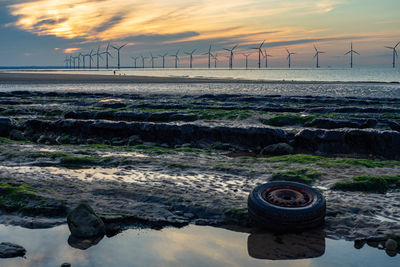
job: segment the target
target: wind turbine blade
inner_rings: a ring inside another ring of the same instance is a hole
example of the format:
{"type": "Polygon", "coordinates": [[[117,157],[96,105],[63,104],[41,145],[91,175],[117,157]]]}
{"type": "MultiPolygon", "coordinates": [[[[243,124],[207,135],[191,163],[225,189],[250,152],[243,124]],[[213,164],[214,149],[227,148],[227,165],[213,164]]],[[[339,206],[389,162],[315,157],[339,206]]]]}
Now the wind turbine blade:
{"type": "Polygon", "coordinates": [[[353,51],[348,51],[348,52],[343,55],[346,55],[352,52],[353,51]]]}
{"type": "Polygon", "coordinates": [[[192,55],[196,50],[198,49],[194,49],[192,52],[192,55]]]}
{"type": "Polygon", "coordinates": [[[317,51],[318,53],[318,51],[315,45],[313,45],[316,52],[317,51]]]}
{"type": "Polygon", "coordinates": [[[286,48],[287,53],[290,54],[289,50],[286,48]]]}
{"type": "Polygon", "coordinates": [[[211,53],[211,44],[209,47],[208,53],[211,53]]]}
{"type": "Polygon", "coordinates": [[[111,45],[111,47],[117,50],[119,49],[113,45],[111,45]]]}
{"type": "Polygon", "coordinates": [[[238,44],[236,45],[231,49],[233,50],[237,48],[238,46],[238,44]]]}
{"type": "Polygon", "coordinates": [[[394,47],[384,46],[384,47],[392,50],[393,48],[394,50],[394,47]]]}
{"type": "Polygon", "coordinates": [[[265,40],[263,40],[263,41],[259,47],[259,49],[261,49],[265,42],[265,40]]]}
{"type": "Polygon", "coordinates": [[[231,51],[231,50],[227,48],[223,48],[223,50],[230,51],[231,51]]]}
{"type": "Polygon", "coordinates": [[[259,47],[253,47],[249,49],[254,49],[259,50],[259,47]]]}
{"type": "Polygon", "coordinates": [[[400,40],[394,47],[395,48],[400,44],[400,40]]]}
{"type": "Polygon", "coordinates": [[[120,49],[126,46],[128,43],[123,44],[125,45],[120,46],[120,49]]]}
{"type": "Polygon", "coordinates": [[[352,51],[358,55],[361,55],[356,51],[352,51]]]}

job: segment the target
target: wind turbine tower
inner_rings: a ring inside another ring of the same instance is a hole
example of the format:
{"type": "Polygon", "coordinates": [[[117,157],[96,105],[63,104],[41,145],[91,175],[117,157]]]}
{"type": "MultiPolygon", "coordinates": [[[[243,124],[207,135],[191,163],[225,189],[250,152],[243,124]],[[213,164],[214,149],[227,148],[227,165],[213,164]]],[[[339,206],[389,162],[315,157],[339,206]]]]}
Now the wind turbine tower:
{"type": "Polygon", "coordinates": [[[106,69],[110,68],[109,67],[109,61],[108,56],[112,57],[111,52],[110,54],[109,49],[110,43],[108,43],[108,44],[105,51],[100,54],[105,54],[106,56],[106,69]]]}
{"type": "Polygon", "coordinates": [[[169,53],[164,53],[166,54],[160,55],[158,56],[162,58],[162,68],[165,68],[165,58],[168,54],[169,53]]]}
{"type": "Polygon", "coordinates": [[[193,56],[194,52],[198,49],[195,49],[191,52],[186,52],[184,53],[190,56],[190,68],[192,68],[193,56]]]}
{"type": "Polygon", "coordinates": [[[233,60],[234,52],[233,54],[234,49],[236,49],[238,45],[236,45],[230,49],[226,48],[222,48],[225,50],[230,52],[229,61],[229,68],[232,69],[233,67],[233,60]]]}
{"type": "Polygon", "coordinates": [[[134,63],[134,68],[137,68],[137,59],[141,57],[138,56],[136,57],[130,57],[133,59],[134,63]]]}
{"type": "Polygon", "coordinates": [[[214,62],[214,68],[217,68],[218,54],[219,53],[215,53],[215,55],[213,55],[211,54],[212,58],[213,56],[214,62]]]}
{"type": "Polygon", "coordinates": [[[263,52],[263,56],[265,59],[265,68],[268,68],[268,57],[272,57],[272,55],[268,54],[266,49],[265,48],[263,52]]]}
{"type": "Polygon", "coordinates": [[[353,46],[351,41],[351,50],[344,54],[345,55],[349,54],[350,52],[350,67],[353,68],[353,53],[358,54],[356,55],[360,55],[357,51],[353,50],[353,46]]]}
{"type": "Polygon", "coordinates": [[[398,54],[396,49],[397,47],[400,43],[399,41],[394,47],[385,46],[385,48],[391,49],[393,52],[393,68],[395,68],[396,60],[396,56],[398,59],[398,54]]]}
{"type": "Polygon", "coordinates": [[[254,47],[249,49],[253,49],[258,50],[258,57],[259,61],[258,63],[258,67],[261,68],[261,61],[262,49],[263,44],[264,46],[265,39],[260,45],[259,47],[254,47]]]}
{"type": "Polygon", "coordinates": [[[210,44],[208,52],[207,52],[202,55],[208,55],[208,68],[212,67],[211,66],[211,56],[212,58],[211,50],[211,46],[210,44]]]}
{"type": "Polygon", "coordinates": [[[287,58],[288,60],[288,67],[291,68],[291,55],[297,54],[294,52],[290,52],[287,48],[286,50],[288,54],[287,58]]]}
{"type": "Polygon", "coordinates": [[[97,57],[97,62],[96,60],[97,65],[97,69],[101,68],[100,67],[99,62],[100,62],[100,58],[103,58],[101,56],[100,49],[100,45],[97,50],[97,53],[95,54],[97,57]]]}
{"type": "Polygon", "coordinates": [[[119,47],[116,47],[112,45],[110,46],[113,48],[116,50],[117,50],[118,54],[118,69],[120,69],[120,50],[128,44],[125,44],[119,47]]]}
{"type": "Polygon", "coordinates": [[[314,44],[314,48],[316,52],[314,56],[315,59],[316,57],[316,68],[320,68],[319,63],[319,54],[324,53],[326,52],[320,51],[318,50],[314,44]]]}
{"type": "Polygon", "coordinates": [[[158,58],[156,57],[158,56],[153,56],[151,52],[150,51],[151,64],[151,68],[154,68],[154,59],[158,58]]]}
{"type": "Polygon", "coordinates": [[[179,67],[178,66],[178,62],[179,58],[178,56],[180,49],[178,49],[176,53],[170,56],[175,58],[175,68],[179,67]]]}
{"type": "Polygon", "coordinates": [[[245,57],[245,68],[248,69],[248,57],[252,54],[243,54],[245,57]]]}
{"type": "Polygon", "coordinates": [[[142,68],[145,68],[145,59],[149,58],[147,57],[143,57],[145,56],[141,55],[142,63],[142,68]]]}
{"type": "Polygon", "coordinates": [[[93,68],[92,67],[93,55],[93,48],[88,55],[89,57],[89,69],[93,68]]]}

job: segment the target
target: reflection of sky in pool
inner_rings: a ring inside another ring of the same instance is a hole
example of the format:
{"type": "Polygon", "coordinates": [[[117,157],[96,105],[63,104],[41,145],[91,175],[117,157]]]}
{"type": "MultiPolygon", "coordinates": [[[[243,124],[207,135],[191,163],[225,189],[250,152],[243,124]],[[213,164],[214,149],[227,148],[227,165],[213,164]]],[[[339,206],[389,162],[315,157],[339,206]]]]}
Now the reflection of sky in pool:
{"type": "MultiPolygon", "coordinates": [[[[317,236],[315,243],[304,250],[312,255],[319,255],[325,250],[322,256],[310,259],[290,260],[266,260],[256,259],[248,256],[261,253],[247,250],[258,250],[254,246],[258,244],[267,255],[279,254],[279,244],[271,247],[273,235],[265,235],[259,236],[258,241],[265,239],[265,244],[256,243],[250,244],[255,239],[249,238],[249,234],[235,232],[217,228],[201,226],[191,226],[180,229],[172,228],[167,228],[161,231],[131,229],[111,238],[104,237],[99,244],[83,251],[70,247],[67,242],[69,231],[66,225],[61,226],[50,229],[32,230],[11,226],[0,225],[0,241],[5,242],[12,242],[24,246],[27,251],[26,258],[0,259],[0,266],[4,267],[25,266],[59,266],[64,262],[68,262],[75,266],[196,266],[333,266],[399,266],[399,255],[392,258],[387,256],[384,251],[365,246],[361,250],[356,250],[351,242],[326,239],[324,243],[322,236],[317,236]],[[322,242],[320,247],[314,245],[318,241],[322,242]]],[[[294,239],[282,237],[283,243],[294,239]]]]}

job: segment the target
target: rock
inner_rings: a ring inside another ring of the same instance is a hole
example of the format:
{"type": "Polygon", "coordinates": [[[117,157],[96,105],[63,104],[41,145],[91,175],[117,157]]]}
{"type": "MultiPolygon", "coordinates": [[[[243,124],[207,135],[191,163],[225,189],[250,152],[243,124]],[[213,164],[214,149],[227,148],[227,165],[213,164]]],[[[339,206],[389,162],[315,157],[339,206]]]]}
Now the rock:
{"type": "Polygon", "coordinates": [[[14,121],[8,118],[0,117],[0,137],[8,137],[15,124],[14,121]]]}
{"type": "Polygon", "coordinates": [[[390,250],[394,251],[397,250],[398,246],[398,244],[395,240],[391,239],[389,239],[385,242],[385,246],[386,250],[390,250]]]}
{"type": "Polygon", "coordinates": [[[61,264],[61,267],[71,267],[71,264],[69,263],[65,263],[61,264]]]}
{"type": "Polygon", "coordinates": [[[128,142],[128,146],[134,146],[140,144],[144,143],[143,142],[139,135],[133,135],[129,137],[128,142]]]}
{"type": "Polygon", "coordinates": [[[7,242],[4,242],[0,243],[0,258],[5,258],[22,257],[25,255],[26,251],[23,247],[18,245],[7,242]]]}
{"type": "Polygon", "coordinates": [[[21,131],[13,129],[14,130],[11,130],[9,134],[9,138],[13,140],[20,141],[25,140],[25,136],[24,135],[21,131]]]}
{"type": "Polygon", "coordinates": [[[390,128],[395,131],[396,131],[400,132],[400,124],[392,121],[389,121],[388,123],[390,128]]]}
{"type": "Polygon", "coordinates": [[[294,152],[294,148],[288,144],[286,143],[280,143],[276,144],[270,145],[264,148],[260,153],[263,155],[280,155],[293,154],[294,152]]]}
{"type": "Polygon", "coordinates": [[[305,126],[318,128],[327,129],[351,128],[356,128],[360,129],[367,128],[373,128],[375,127],[377,123],[377,119],[359,120],[345,120],[341,119],[321,118],[317,118],[308,123],[305,124],[305,126]]]}
{"type": "Polygon", "coordinates": [[[68,214],[67,218],[67,222],[72,235],[76,237],[83,238],[87,238],[99,236],[103,236],[106,231],[105,225],[101,219],[87,203],[82,203],[79,205],[68,214]]]}

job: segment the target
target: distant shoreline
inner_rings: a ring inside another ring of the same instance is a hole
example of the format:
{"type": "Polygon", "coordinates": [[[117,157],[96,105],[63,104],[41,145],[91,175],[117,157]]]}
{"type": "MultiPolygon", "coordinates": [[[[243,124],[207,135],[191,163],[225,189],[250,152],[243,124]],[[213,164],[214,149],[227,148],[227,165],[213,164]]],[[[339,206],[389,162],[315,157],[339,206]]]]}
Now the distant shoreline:
{"type": "Polygon", "coordinates": [[[107,75],[85,74],[71,74],[49,73],[22,73],[0,72],[0,83],[7,84],[56,84],[93,83],[123,83],[127,84],[132,83],[232,83],[255,84],[400,84],[399,82],[384,82],[356,81],[307,81],[285,80],[253,80],[243,79],[223,78],[173,77],[142,76],[124,75],[107,75]]]}

